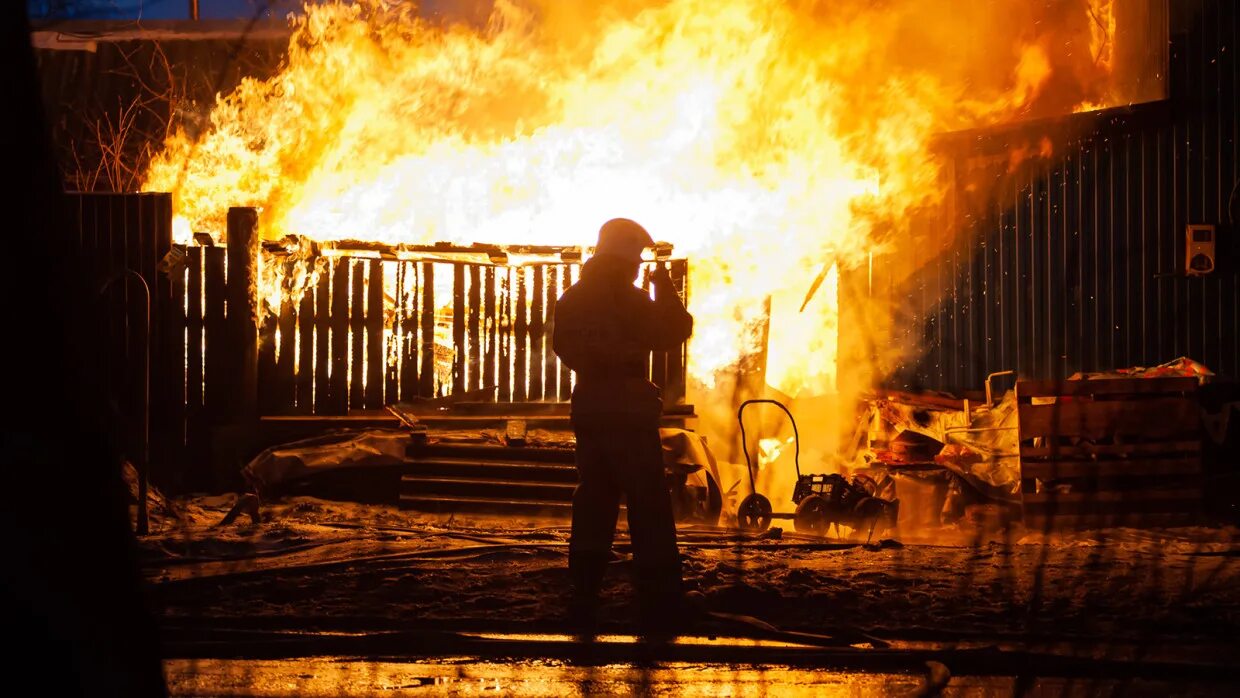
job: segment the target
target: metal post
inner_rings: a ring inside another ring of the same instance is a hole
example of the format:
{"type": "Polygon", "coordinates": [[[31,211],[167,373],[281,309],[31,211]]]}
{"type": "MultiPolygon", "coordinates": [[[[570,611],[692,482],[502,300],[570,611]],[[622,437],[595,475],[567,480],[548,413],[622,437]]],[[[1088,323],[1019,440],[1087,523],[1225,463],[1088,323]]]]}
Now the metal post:
{"type": "Polygon", "coordinates": [[[116,281],[120,279],[136,278],[140,283],[144,293],[144,325],[141,422],[142,426],[142,436],[139,453],[137,454],[138,486],[138,507],[136,529],[137,535],[146,535],[149,531],[148,495],[149,467],[150,355],[150,290],[147,281],[137,272],[131,269],[125,269],[111,276],[99,289],[98,294],[102,295],[116,281]]]}
{"type": "Polygon", "coordinates": [[[190,19],[194,21],[199,21],[199,0],[189,0],[189,7],[190,19]]]}

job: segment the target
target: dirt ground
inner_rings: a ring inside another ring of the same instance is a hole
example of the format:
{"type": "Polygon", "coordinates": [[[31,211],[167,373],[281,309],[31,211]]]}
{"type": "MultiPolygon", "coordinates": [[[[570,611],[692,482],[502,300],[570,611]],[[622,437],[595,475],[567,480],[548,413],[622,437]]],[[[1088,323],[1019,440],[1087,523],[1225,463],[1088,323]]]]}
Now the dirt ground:
{"type": "MultiPolygon", "coordinates": [[[[1230,653],[1240,635],[1240,532],[1234,529],[1111,530],[1050,537],[1016,531],[985,536],[957,529],[913,532],[873,545],[813,539],[791,533],[748,536],[698,526],[679,531],[687,585],[704,593],[711,610],[756,616],[785,630],[822,632],[854,627],[888,639],[920,640],[1004,639],[1130,643],[1176,648],[1190,656],[1198,645],[1230,653]]],[[[386,507],[297,498],[263,505],[259,524],[244,516],[226,526],[218,526],[234,500],[231,496],[179,500],[180,519],[161,518],[157,532],[141,541],[143,563],[155,610],[168,628],[190,625],[363,631],[433,625],[539,629],[557,628],[567,595],[567,521],[514,518],[504,519],[422,514],[386,507]]],[[[605,592],[604,622],[616,628],[628,627],[631,559],[622,533],[605,592]]]]}

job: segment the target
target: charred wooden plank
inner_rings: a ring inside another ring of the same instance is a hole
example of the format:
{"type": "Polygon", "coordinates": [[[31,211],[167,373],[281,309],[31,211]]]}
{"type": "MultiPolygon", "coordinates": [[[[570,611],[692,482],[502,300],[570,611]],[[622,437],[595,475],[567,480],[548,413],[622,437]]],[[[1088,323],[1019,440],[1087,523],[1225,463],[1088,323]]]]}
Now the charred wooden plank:
{"type": "Polygon", "coordinates": [[[526,267],[517,267],[515,271],[517,290],[514,311],[516,315],[512,336],[512,340],[515,344],[512,378],[513,385],[511,399],[515,402],[522,402],[526,400],[528,395],[529,373],[527,360],[528,322],[529,307],[527,298],[526,267]]]}
{"type": "Polygon", "coordinates": [[[367,360],[365,402],[366,407],[370,409],[382,409],[384,402],[384,370],[385,366],[384,311],[384,276],[383,262],[377,258],[369,261],[369,283],[367,289],[366,318],[366,352],[367,360]]]}
{"type": "Polygon", "coordinates": [[[419,373],[419,394],[424,397],[434,397],[436,393],[435,356],[435,317],[434,264],[427,262],[422,265],[421,286],[421,329],[420,353],[421,367],[419,373]]]}
{"type": "Polygon", "coordinates": [[[349,287],[350,260],[341,258],[332,261],[331,312],[331,373],[329,381],[330,389],[329,400],[330,410],[329,414],[343,415],[348,413],[349,405],[348,389],[349,385],[349,287]]]}
{"type": "Polygon", "coordinates": [[[480,269],[479,265],[469,265],[469,283],[468,300],[469,304],[467,334],[467,385],[469,391],[477,391],[483,387],[481,379],[482,353],[482,339],[480,319],[481,303],[481,292],[480,269]]]}
{"type": "Polygon", "coordinates": [[[510,419],[505,421],[504,439],[506,444],[511,447],[522,447],[527,445],[527,421],[523,419],[510,419]]]}
{"type": "Polygon", "coordinates": [[[404,306],[403,286],[404,282],[404,264],[396,261],[387,270],[395,274],[395,295],[393,299],[393,308],[391,330],[385,346],[384,359],[386,361],[384,394],[386,403],[400,402],[400,376],[403,365],[404,337],[406,312],[404,306]]]}
{"type": "Polygon", "coordinates": [[[1200,454],[1202,445],[1200,440],[1183,440],[1146,443],[1114,444],[1097,444],[1083,443],[1075,445],[1047,445],[1039,446],[1021,445],[1020,455],[1023,460],[1052,458],[1066,460],[1094,460],[1112,458],[1127,458],[1137,455],[1200,454]]]}
{"type": "Polygon", "coordinates": [[[315,351],[315,297],[316,287],[308,284],[302,292],[297,314],[298,351],[296,371],[296,413],[301,414],[312,414],[314,405],[315,351]]]}
{"type": "Polygon", "coordinates": [[[1159,397],[1145,400],[1092,402],[1084,401],[1063,401],[1047,405],[1021,405],[1019,411],[1020,439],[1028,439],[1038,436],[1100,439],[1126,436],[1132,439],[1164,439],[1190,436],[1200,431],[1200,408],[1193,399],[1159,397]]]}
{"type": "MultiPolygon", "coordinates": [[[[561,402],[571,400],[572,379],[570,367],[557,357],[560,372],[558,398],[561,402]]],[[[573,273],[576,269],[575,265],[562,265],[560,284],[557,297],[562,296],[573,283],[573,273]]]]}
{"type": "Polygon", "coordinates": [[[281,414],[278,405],[280,400],[278,393],[279,389],[276,371],[276,340],[278,317],[275,312],[266,312],[260,321],[258,337],[259,342],[258,361],[258,410],[260,414],[281,414]]]}
{"type": "Polygon", "coordinates": [[[351,263],[351,291],[349,303],[351,320],[349,327],[351,343],[348,383],[350,408],[361,408],[365,406],[365,347],[364,343],[366,319],[365,314],[365,261],[356,261],[351,263]]]}
{"type": "Polygon", "coordinates": [[[1021,462],[1021,474],[1023,478],[1033,478],[1045,481],[1069,478],[1105,478],[1177,475],[1196,475],[1201,473],[1201,460],[1199,456],[1190,457],[1121,459],[1097,461],[1089,460],[1071,461],[1021,462]]]}
{"type": "Polygon", "coordinates": [[[1191,377],[1159,377],[1157,378],[1114,378],[1086,380],[1065,380],[1061,381],[1041,380],[1018,381],[1017,398],[1065,396],[1098,396],[1152,394],[1188,393],[1195,392],[1198,387],[1198,379],[1191,377]]]}
{"type": "Polygon", "coordinates": [[[529,336],[530,341],[529,374],[527,398],[536,401],[542,399],[544,387],[543,381],[544,367],[544,343],[543,338],[545,305],[544,266],[536,265],[532,273],[532,297],[530,311],[529,336]]]}
{"type": "Polygon", "coordinates": [[[296,394],[295,371],[297,356],[296,352],[297,334],[295,299],[291,294],[282,300],[277,326],[279,336],[275,380],[276,386],[273,392],[276,396],[275,407],[282,414],[291,414],[295,412],[296,394]]]}
{"type": "MultiPolygon", "coordinates": [[[[483,356],[482,385],[489,386],[496,386],[496,357],[498,325],[496,314],[496,269],[492,265],[485,268],[482,293],[484,298],[482,338],[483,346],[483,356]]],[[[493,400],[496,393],[492,393],[493,400]]]]}
{"type": "Polygon", "coordinates": [[[452,389],[455,394],[466,392],[465,371],[465,319],[466,313],[465,302],[465,281],[464,266],[460,264],[453,264],[453,299],[452,306],[453,340],[452,389]]]}
{"type": "Polygon", "coordinates": [[[150,430],[152,441],[152,471],[176,476],[165,480],[174,485],[185,486],[183,468],[172,469],[185,461],[185,320],[184,315],[185,273],[182,267],[168,267],[161,272],[161,262],[173,249],[171,196],[167,194],[145,194],[143,198],[143,217],[147,224],[147,270],[151,294],[151,317],[150,340],[151,358],[150,391],[150,430]]]}
{"type": "Polygon", "coordinates": [[[232,418],[244,422],[258,419],[258,313],[256,292],[259,245],[257,226],[257,212],[254,208],[233,207],[228,210],[227,221],[228,251],[227,304],[228,346],[231,354],[233,374],[229,378],[232,391],[232,418]]]}
{"type": "Polygon", "coordinates": [[[205,294],[204,339],[204,409],[209,423],[214,424],[227,412],[226,403],[228,399],[227,382],[229,349],[225,321],[225,307],[227,292],[225,272],[226,249],[218,247],[203,248],[205,271],[204,288],[205,294]]]}
{"type": "Polygon", "coordinates": [[[418,349],[417,284],[417,265],[405,262],[398,262],[397,295],[397,325],[400,329],[401,351],[399,362],[399,402],[410,402],[417,394],[418,349]]]}
{"type": "Polygon", "coordinates": [[[186,444],[189,457],[194,461],[190,464],[196,469],[191,484],[197,486],[207,484],[206,473],[199,470],[205,463],[204,455],[206,451],[204,440],[207,429],[203,391],[204,363],[203,270],[203,248],[192,246],[187,249],[186,290],[186,363],[185,384],[186,444]]]}
{"type": "Polygon", "coordinates": [[[497,400],[501,402],[509,402],[512,398],[512,362],[513,340],[512,303],[513,271],[510,267],[503,269],[502,276],[499,280],[497,317],[498,355],[498,378],[499,388],[497,400]]]}
{"type": "Polygon", "coordinates": [[[331,380],[332,358],[331,348],[332,288],[332,265],[326,260],[319,260],[318,265],[318,276],[315,292],[315,311],[313,320],[315,336],[314,393],[314,415],[331,414],[333,409],[331,380]]]}
{"type": "Polygon", "coordinates": [[[543,373],[544,377],[542,394],[544,399],[557,399],[559,371],[558,361],[552,347],[550,332],[553,326],[555,302],[558,296],[559,280],[559,265],[548,265],[546,269],[545,294],[545,305],[543,329],[544,340],[543,355],[543,373]]]}

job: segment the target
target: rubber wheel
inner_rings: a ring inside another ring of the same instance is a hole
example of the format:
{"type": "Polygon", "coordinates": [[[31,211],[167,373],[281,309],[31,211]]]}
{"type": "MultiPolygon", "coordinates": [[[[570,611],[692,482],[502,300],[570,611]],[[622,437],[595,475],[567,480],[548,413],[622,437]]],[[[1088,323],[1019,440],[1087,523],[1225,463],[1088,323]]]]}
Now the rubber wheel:
{"type": "Polygon", "coordinates": [[[821,537],[825,536],[831,523],[830,508],[826,499],[818,495],[809,495],[798,504],[794,518],[794,525],[797,532],[810,534],[821,537]]]}
{"type": "Polygon", "coordinates": [[[769,499],[759,493],[752,493],[744,498],[738,508],[737,516],[739,529],[750,531],[764,531],[769,528],[772,518],[772,507],[769,499]]]}

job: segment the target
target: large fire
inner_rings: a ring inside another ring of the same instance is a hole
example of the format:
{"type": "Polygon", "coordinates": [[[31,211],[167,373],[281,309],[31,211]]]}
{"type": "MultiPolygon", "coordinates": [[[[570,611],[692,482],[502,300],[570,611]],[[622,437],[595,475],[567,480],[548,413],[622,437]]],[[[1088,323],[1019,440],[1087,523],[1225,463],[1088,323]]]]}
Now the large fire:
{"type": "Polygon", "coordinates": [[[174,192],[179,231],[219,232],[228,206],[258,206],[264,235],[408,242],[591,244],[600,223],[614,215],[635,218],[691,259],[692,310],[698,320],[691,350],[691,375],[707,386],[749,348],[754,319],[770,309],[768,383],[791,395],[830,392],[835,378],[837,269],[868,261],[906,231],[910,216],[940,201],[939,167],[927,145],[936,133],[1108,102],[1113,0],[930,2],[923,0],[616,0],[585,3],[544,0],[497,0],[486,27],[426,21],[411,4],[365,1],[309,5],[296,23],[286,62],[274,78],[248,81],[218,100],[204,133],[173,136],[149,170],[146,189],[174,192]]]}

